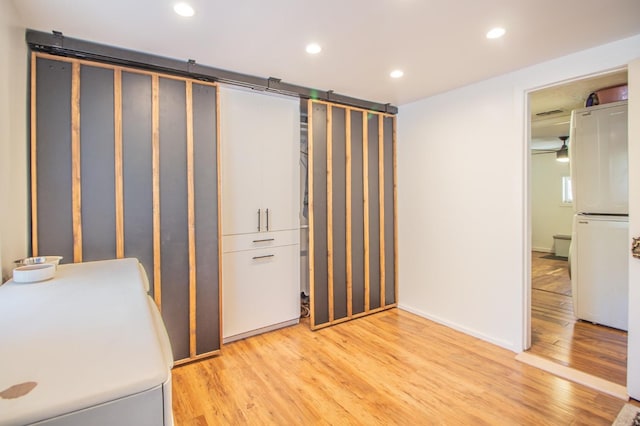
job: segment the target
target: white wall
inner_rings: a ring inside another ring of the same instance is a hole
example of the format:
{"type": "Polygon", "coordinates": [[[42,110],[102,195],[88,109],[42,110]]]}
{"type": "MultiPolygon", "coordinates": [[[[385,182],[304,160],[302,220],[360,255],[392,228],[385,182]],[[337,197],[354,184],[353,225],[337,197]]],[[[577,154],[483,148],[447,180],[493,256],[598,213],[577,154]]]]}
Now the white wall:
{"type": "Polygon", "coordinates": [[[553,235],[560,234],[571,235],[573,210],[571,205],[562,205],[562,176],[569,176],[569,164],[556,161],[556,153],[532,154],[531,161],[531,224],[532,228],[531,245],[533,250],[550,252],[554,252],[554,244],[553,235]]]}
{"type": "MultiPolygon", "coordinates": [[[[400,307],[518,352],[527,346],[525,329],[529,292],[529,248],[528,244],[529,202],[527,192],[529,160],[526,111],[527,91],[626,65],[640,54],[640,35],[540,64],[400,107],[398,126],[399,298],[400,307]]],[[[640,327],[637,321],[629,327],[640,327]]]]}
{"type": "Polygon", "coordinates": [[[27,181],[27,60],[27,50],[24,38],[24,27],[20,23],[12,3],[7,1],[0,1],[0,65],[0,261],[3,281],[10,277],[13,260],[26,256],[28,248],[27,181]]]}
{"type": "MultiPolygon", "coordinates": [[[[629,313],[628,356],[627,386],[629,395],[640,400],[640,259],[630,257],[629,264],[629,313]]],[[[638,118],[640,114],[640,59],[631,62],[628,69],[629,85],[629,94],[630,98],[628,116],[630,117],[629,124],[629,194],[640,194],[640,122],[638,118]]],[[[631,196],[629,205],[630,221],[630,237],[640,237],[640,196],[631,196]]]]}
{"type": "Polygon", "coordinates": [[[399,304],[403,308],[514,350],[518,333],[519,300],[521,291],[518,284],[522,279],[521,241],[522,207],[522,136],[517,126],[518,110],[509,75],[400,107],[398,119],[398,147],[399,304]]]}

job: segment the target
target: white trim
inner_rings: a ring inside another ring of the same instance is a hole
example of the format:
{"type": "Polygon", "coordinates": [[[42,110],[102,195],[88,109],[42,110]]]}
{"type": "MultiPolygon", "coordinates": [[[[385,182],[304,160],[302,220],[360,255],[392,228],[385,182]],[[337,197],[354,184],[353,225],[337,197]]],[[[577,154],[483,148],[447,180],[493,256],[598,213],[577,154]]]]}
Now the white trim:
{"type": "Polygon", "coordinates": [[[554,375],[562,378],[588,387],[626,401],[629,399],[626,387],[575,369],[570,367],[565,366],[551,360],[526,352],[522,352],[516,355],[515,359],[521,362],[542,370],[546,371],[554,375]]]}
{"type": "Polygon", "coordinates": [[[515,348],[512,343],[501,339],[496,339],[491,336],[478,332],[477,330],[461,326],[458,324],[427,313],[423,311],[401,303],[399,303],[398,308],[443,325],[455,330],[488,342],[516,353],[520,352],[521,348],[515,348]]]}
{"type": "MultiPolygon", "coordinates": [[[[521,335],[521,346],[520,350],[528,350],[531,346],[531,295],[532,291],[531,284],[531,264],[532,242],[532,228],[531,207],[532,203],[531,184],[531,164],[532,160],[531,149],[531,130],[530,103],[529,99],[531,90],[527,90],[522,97],[524,120],[524,142],[525,148],[522,159],[523,169],[522,189],[523,199],[523,203],[522,207],[523,215],[522,229],[523,233],[523,243],[522,261],[523,269],[522,274],[523,280],[521,297],[523,318],[522,323],[524,331],[521,335]]],[[[551,252],[551,249],[539,249],[539,251],[551,252]]]]}
{"type": "Polygon", "coordinates": [[[576,82],[609,74],[628,70],[628,62],[627,64],[562,80],[524,89],[524,118],[523,135],[526,155],[523,162],[524,168],[523,214],[524,218],[523,229],[524,236],[523,253],[523,279],[522,288],[525,290],[522,298],[524,304],[523,309],[523,328],[522,340],[523,344],[522,351],[531,348],[531,294],[532,290],[531,283],[531,258],[530,254],[532,250],[539,251],[547,251],[542,248],[531,248],[532,238],[531,195],[530,163],[531,161],[531,145],[530,128],[531,124],[530,111],[530,95],[534,92],[549,88],[556,87],[576,82]]]}

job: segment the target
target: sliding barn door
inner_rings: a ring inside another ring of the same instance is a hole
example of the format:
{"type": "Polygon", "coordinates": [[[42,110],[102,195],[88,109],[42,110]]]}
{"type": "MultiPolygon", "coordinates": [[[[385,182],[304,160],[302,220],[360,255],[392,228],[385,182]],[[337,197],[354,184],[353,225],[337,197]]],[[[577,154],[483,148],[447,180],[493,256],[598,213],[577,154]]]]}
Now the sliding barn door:
{"type": "Polygon", "coordinates": [[[218,87],[213,84],[151,72],[49,55],[34,53],[32,57],[31,80],[31,159],[32,255],[62,255],[65,263],[128,257],[138,258],[152,283],[150,292],[160,309],[172,344],[174,359],[179,362],[218,353],[220,346],[220,284],[218,102],[218,87]]]}
{"type": "Polygon", "coordinates": [[[311,100],[308,105],[309,197],[309,248],[311,328],[316,329],[393,307],[397,305],[397,270],[395,166],[395,116],[311,100]]]}

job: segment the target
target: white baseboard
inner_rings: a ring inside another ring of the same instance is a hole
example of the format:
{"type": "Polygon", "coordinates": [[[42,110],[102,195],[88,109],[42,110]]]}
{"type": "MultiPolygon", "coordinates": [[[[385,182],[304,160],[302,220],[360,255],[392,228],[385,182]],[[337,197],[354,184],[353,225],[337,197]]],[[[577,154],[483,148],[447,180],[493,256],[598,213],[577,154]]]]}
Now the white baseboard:
{"type": "Polygon", "coordinates": [[[516,353],[521,352],[522,348],[510,342],[501,339],[497,339],[493,337],[475,330],[430,314],[399,302],[398,308],[435,322],[446,326],[455,330],[506,349],[516,353]]]}
{"type": "Polygon", "coordinates": [[[554,251],[552,248],[542,247],[532,247],[531,251],[550,253],[554,253],[554,251]]]}

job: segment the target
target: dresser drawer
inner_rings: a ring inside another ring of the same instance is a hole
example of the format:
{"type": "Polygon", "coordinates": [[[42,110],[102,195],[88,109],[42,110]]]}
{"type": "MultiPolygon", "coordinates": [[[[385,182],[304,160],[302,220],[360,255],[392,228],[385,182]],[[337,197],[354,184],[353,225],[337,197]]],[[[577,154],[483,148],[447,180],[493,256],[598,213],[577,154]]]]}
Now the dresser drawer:
{"type": "Polygon", "coordinates": [[[299,244],[300,234],[300,230],[287,230],[283,231],[265,232],[239,235],[223,236],[223,253],[265,248],[291,245],[295,244],[299,244]]]}

